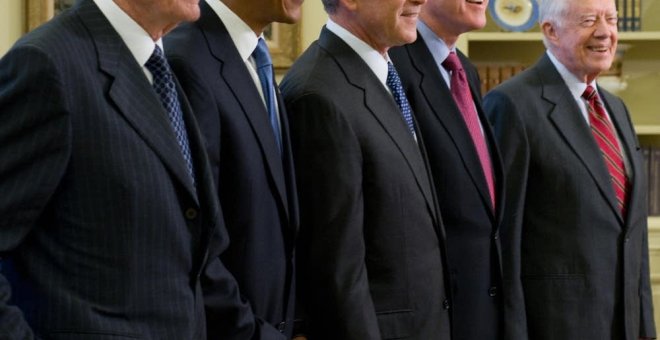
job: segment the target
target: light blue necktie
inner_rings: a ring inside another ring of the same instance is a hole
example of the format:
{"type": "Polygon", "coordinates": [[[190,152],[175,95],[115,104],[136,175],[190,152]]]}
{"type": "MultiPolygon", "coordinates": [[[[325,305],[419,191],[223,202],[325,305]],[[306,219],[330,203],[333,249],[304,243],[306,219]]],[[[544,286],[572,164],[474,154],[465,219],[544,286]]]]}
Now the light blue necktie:
{"type": "Polygon", "coordinates": [[[402,116],[410,131],[414,138],[416,139],[416,136],[414,124],[412,116],[412,110],[403,89],[401,81],[392,63],[388,61],[388,73],[386,83],[392,92],[395,100],[400,109],[402,116]]]}
{"type": "Polygon", "coordinates": [[[267,45],[263,38],[259,38],[257,46],[252,54],[256,64],[257,70],[265,100],[271,126],[272,127],[279,150],[282,151],[281,140],[277,110],[277,101],[275,93],[275,85],[273,79],[273,66],[267,45]]]}
{"type": "Polygon", "coordinates": [[[191,177],[193,183],[195,183],[195,178],[188,138],[181,108],[171,70],[160,47],[156,46],[153,53],[145,65],[152,74],[153,78],[153,88],[160,98],[163,106],[167,112],[169,120],[176,136],[177,141],[186,162],[187,169],[191,177]]]}

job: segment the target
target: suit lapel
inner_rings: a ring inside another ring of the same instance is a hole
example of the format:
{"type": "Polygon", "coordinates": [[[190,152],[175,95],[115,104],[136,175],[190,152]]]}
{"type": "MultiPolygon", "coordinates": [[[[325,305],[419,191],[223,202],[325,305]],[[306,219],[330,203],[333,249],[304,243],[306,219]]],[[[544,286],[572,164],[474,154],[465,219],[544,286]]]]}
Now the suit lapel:
{"type": "Polygon", "coordinates": [[[165,165],[182,184],[192,197],[196,199],[195,190],[173,131],[160,100],[143,74],[141,66],[137,63],[124,43],[98,8],[92,1],[83,1],[80,5],[78,14],[81,20],[88,29],[95,43],[99,58],[99,68],[113,79],[112,84],[108,91],[108,95],[117,107],[119,112],[162,160],[165,165]]]}
{"type": "Polygon", "coordinates": [[[402,154],[410,168],[433,216],[438,221],[429,175],[419,147],[413,138],[401,115],[397,105],[392,96],[371,71],[365,72],[369,68],[351,48],[335,35],[324,27],[318,43],[331,54],[343,70],[345,76],[352,85],[364,92],[365,106],[376,119],[391,138],[402,154]]]}
{"type": "Polygon", "coordinates": [[[540,74],[540,78],[543,82],[542,89],[542,97],[554,106],[549,112],[549,118],[554,125],[558,133],[563,136],[567,144],[576,154],[591,175],[600,190],[601,194],[623,224],[617,204],[609,173],[604,163],[600,150],[592,136],[587,123],[584,119],[578,107],[573,101],[573,97],[564,82],[547,55],[544,56],[535,67],[540,74]]]}
{"type": "MultiPolygon", "coordinates": [[[[475,147],[461,113],[454,101],[449,88],[440,73],[431,53],[421,37],[407,47],[412,52],[409,53],[412,64],[419,73],[420,82],[418,86],[434,115],[442,125],[458,150],[465,169],[480,194],[483,204],[487,206],[490,216],[494,218],[489,191],[475,147]]],[[[484,130],[488,130],[480,108],[478,104],[478,109],[484,130]]],[[[489,146],[493,143],[492,136],[486,134],[489,146]]],[[[493,169],[500,165],[492,156],[493,169]]],[[[472,94],[476,93],[472,83],[470,83],[472,94]]],[[[491,146],[491,155],[493,154],[491,146]]]]}
{"type": "MultiPolygon", "coordinates": [[[[268,113],[256,87],[253,83],[251,75],[245,67],[224,67],[224,65],[240,65],[244,64],[229,35],[225,26],[208,4],[203,1],[200,5],[202,11],[202,15],[197,23],[201,29],[207,41],[210,51],[220,64],[220,77],[224,80],[251,126],[262,150],[270,176],[275,184],[281,204],[287,216],[290,215],[288,204],[284,171],[274,133],[268,119],[263,118],[268,117],[268,113]],[[235,81],[239,79],[244,81],[235,81]]],[[[286,115],[282,105],[279,105],[281,118],[286,115]]]]}

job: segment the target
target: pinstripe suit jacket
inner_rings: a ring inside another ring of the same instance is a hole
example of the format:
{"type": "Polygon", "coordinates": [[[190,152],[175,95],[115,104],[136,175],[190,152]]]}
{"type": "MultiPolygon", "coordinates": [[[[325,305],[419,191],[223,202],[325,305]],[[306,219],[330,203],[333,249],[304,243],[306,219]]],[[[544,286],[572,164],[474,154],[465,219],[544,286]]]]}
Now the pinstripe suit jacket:
{"type": "Polygon", "coordinates": [[[0,279],[0,339],[29,339],[35,337],[51,339],[206,339],[206,324],[231,318],[235,326],[225,338],[250,339],[254,325],[249,306],[241,303],[236,284],[217,258],[227,243],[217,202],[214,197],[210,172],[198,129],[184,97],[182,103],[196,171],[197,189],[193,186],[166,114],[137,62],[92,0],[82,0],[77,6],[24,37],[0,60],[0,245],[2,272],[0,279]]]}

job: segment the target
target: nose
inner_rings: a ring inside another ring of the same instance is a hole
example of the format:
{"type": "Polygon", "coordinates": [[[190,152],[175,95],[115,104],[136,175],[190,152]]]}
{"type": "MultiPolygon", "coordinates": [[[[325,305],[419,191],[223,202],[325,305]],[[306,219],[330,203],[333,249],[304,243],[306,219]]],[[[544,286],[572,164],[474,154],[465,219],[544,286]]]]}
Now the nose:
{"type": "Polygon", "coordinates": [[[617,22],[612,23],[608,22],[607,18],[603,16],[599,16],[597,21],[594,26],[595,27],[594,32],[594,37],[604,38],[608,38],[613,34],[617,32],[617,22]]]}

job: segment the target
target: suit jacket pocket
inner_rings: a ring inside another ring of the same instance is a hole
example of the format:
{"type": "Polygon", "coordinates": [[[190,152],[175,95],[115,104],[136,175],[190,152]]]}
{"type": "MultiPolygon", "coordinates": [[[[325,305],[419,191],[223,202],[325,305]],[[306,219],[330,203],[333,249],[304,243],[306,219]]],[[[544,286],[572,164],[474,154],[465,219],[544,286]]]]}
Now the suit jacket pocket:
{"type": "Polygon", "coordinates": [[[377,312],[376,314],[382,339],[402,339],[410,336],[413,325],[413,314],[412,310],[405,309],[407,310],[394,310],[377,312]]]}

